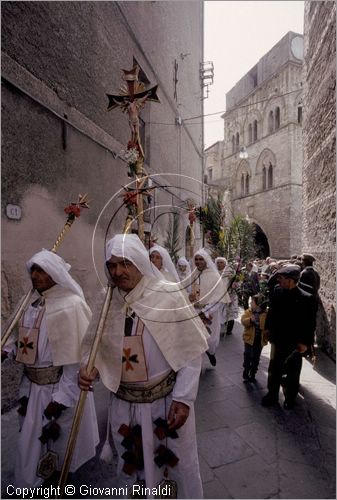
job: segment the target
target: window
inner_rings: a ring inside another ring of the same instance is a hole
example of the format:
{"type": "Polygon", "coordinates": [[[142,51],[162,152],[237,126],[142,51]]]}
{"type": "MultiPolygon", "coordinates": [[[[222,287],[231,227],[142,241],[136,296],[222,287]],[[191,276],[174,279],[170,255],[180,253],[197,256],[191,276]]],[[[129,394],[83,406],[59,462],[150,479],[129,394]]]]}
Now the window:
{"type": "Polygon", "coordinates": [[[271,133],[273,132],[274,124],[274,114],[272,110],[269,112],[268,123],[268,132],[271,133]]]}
{"type": "Polygon", "coordinates": [[[269,189],[272,188],[273,184],[273,167],[270,161],[268,169],[268,187],[269,189]]]}
{"type": "Polygon", "coordinates": [[[237,132],[236,135],[236,151],[239,151],[239,147],[240,139],[239,132],[237,132]]]}
{"type": "Polygon", "coordinates": [[[275,130],[279,129],[280,125],[280,108],[278,107],[276,107],[275,114],[275,130]]]}
{"type": "Polygon", "coordinates": [[[262,189],[265,190],[266,190],[266,168],[264,165],[262,172],[262,189]]]}
{"type": "Polygon", "coordinates": [[[252,128],[252,124],[249,124],[248,129],[248,141],[250,145],[253,141],[252,128]]]}
{"type": "Polygon", "coordinates": [[[249,193],[249,175],[247,172],[246,177],[246,195],[250,194],[249,193]]]}
{"type": "Polygon", "coordinates": [[[297,120],[299,124],[302,124],[302,106],[298,106],[297,111],[297,120]]]}
{"type": "Polygon", "coordinates": [[[243,173],[241,176],[241,195],[244,196],[245,192],[245,178],[243,173]]]}
{"type": "Polygon", "coordinates": [[[257,141],[257,135],[258,137],[257,130],[257,120],[254,120],[253,125],[253,140],[254,142],[257,141]]]}
{"type": "Polygon", "coordinates": [[[214,169],[210,168],[208,170],[208,180],[211,181],[212,181],[212,174],[213,170],[214,169]]]}
{"type": "Polygon", "coordinates": [[[250,81],[251,84],[253,88],[257,87],[258,83],[258,70],[257,65],[251,69],[249,73],[250,81]]]}

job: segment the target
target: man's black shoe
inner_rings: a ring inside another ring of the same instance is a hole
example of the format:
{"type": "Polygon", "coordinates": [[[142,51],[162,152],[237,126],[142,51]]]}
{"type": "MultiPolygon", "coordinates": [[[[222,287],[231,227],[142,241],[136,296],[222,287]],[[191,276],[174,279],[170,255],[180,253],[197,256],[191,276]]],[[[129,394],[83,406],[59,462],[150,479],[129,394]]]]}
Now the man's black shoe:
{"type": "Polygon", "coordinates": [[[287,410],[293,409],[294,407],[294,402],[290,401],[284,401],[283,408],[287,410]]]}
{"type": "Polygon", "coordinates": [[[248,382],[249,380],[249,374],[247,370],[244,370],[243,373],[243,380],[244,382],[248,382]]]}
{"type": "Polygon", "coordinates": [[[214,354],[210,354],[207,350],[206,353],[212,366],[216,366],[216,358],[214,354]]]}
{"type": "Polygon", "coordinates": [[[278,400],[270,395],[268,392],[262,399],[261,401],[261,405],[265,407],[273,406],[274,405],[278,403],[278,400]]]}

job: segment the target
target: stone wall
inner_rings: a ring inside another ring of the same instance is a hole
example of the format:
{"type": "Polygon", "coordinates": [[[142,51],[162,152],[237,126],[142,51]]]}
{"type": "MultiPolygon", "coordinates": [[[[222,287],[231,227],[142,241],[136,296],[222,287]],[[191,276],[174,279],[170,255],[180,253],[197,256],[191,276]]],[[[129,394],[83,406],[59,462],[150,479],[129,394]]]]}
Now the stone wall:
{"type": "Polygon", "coordinates": [[[185,126],[184,119],[203,114],[199,70],[203,55],[202,46],[203,2],[43,2],[7,2],[2,5],[2,251],[2,316],[6,320],[29,283],[24,263],[36,252],[52,246],[66,219],[63,209],[81,193],[89,193],[90,207],[74,224],[58,252],[72,265],[72,274],[82,286],[89,304],[93,305],[97,292],[105,281],[102,269],[105,237],[121,231],[126,215],[125,208],[118,210],[121,204],[120,189],[130,181],[125,163],[114,155],[126,147],[130,134],[127,117],[118,108],[107,113],[107,93],[118,93],[121,82],[122,68],[130,70],[136,59],[152,85],[158,83],[160,104],[148,102],[142,112],[146,166],[157,187],[153,195],[150,229],[152,222],[161,244],[166,235],[168,212],[176,205],[180,209],[183,233],[188,221],[183,206],[186,198],[194,197],[200,204],[202,172],[202,126],[185,126]],[[21,208],[21,217],[13,220],[6,215],[9,204],[21,208]],[[183,119],[180,125],[175,120],[179,116],[183,119]]]}
{"type": "Polygon", "coordinates": [[[325,1],[321,2],[311,1],[305,3],[305,26],[304,103],[303,144],[303,251],[313,254],[316,258],[315,266],[321,277],[321,287],[320,291],[321,303],[319,313],[317,331],[317,341],[332,357],[336,358],[336,314],[335,310],[336,292],[336,187],[336,77],[336,2],[325,1]]]}

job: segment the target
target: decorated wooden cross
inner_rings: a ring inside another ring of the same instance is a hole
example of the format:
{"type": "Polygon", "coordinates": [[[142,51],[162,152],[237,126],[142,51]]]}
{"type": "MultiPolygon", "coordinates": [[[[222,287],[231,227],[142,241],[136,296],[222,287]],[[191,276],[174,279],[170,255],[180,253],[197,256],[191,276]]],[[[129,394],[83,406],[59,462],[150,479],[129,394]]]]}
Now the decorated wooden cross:
{"type": "MultiPolygon", "coordinates": [[[[108,111],[120,106],[124,113],[128,113],[131,134],[127,146],[127,152],[133,163],[128,162],[130,167],[130,174],[135,177],[136,185],[135,189],[124,187],[123,202],[129,210],[122,233],[130,232],[133,219],[137,217],[139,238],[144,242],[143,196],[148,196],[153,188],[145,187],[145,183],[148,178],[144,169],[144,151],[141,143],[139,129],[139,112],[147,101],[160,102],[157,93],[157,85],[148,89],[139,79],[140,66],[136,65],[130,70],[123,70],[123,78],[125,82],[120,89],[120,93],[115,95],[107,94],[109,100],[108,111]]],[[[58,498],[63,498],[64,491],[77,437],[78,431],[83,413],[87,392],[82,390],[76,407],[60,477],[58,485],[59,490],[58,498]]],[[[98,348],[112,297],[112,285],[108,284],[98,323],[86,368],[89,374],[93,369],[98,348]]]]}
{"type": "Polygon", "coordinates": [[[125,113],[127,113],[130,127],[130,138],[127,145],[127,150],[134,155],[133,163],[129,163],[131,172],[135,176],[136,184],[135,190],[125,189],[124,198],[124,202],[128,209],[128,214],[123,232],[130,232],[132,221],[136,213],[138,225],[138,235],[144,243],[143,196],[149,194],[149,190],[143,189],[147,178],[144,168],[144,162],[145,156],[140,137],[140,128],[139,113],[147,101],[160,102],[157,93],[158,85],[146,88],[146,84],[139,79],[140,68],[137,64],[130,70],[122,70],[124,83],[119,90],[119,94],[107,94],[109,100],[108,111],[118,107],[125,113]]]}

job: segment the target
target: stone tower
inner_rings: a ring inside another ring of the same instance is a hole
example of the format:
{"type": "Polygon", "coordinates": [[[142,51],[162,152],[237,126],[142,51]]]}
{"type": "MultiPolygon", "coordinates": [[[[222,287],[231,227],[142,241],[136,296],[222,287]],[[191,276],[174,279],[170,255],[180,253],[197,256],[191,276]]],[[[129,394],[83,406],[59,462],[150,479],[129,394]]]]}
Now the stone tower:
{"type": "Polygon", "coordinates": [[[303,36],[289,31],[270,51],[261,58],[258,62],[226,95],[226,112],[222,117],[224,121],[224,143],[220,161],[221,167],[212,173],[212,183],[221,186],[229,191],[233,215],[246,215],[257,227],[256,241],[260,248],[260,257],[272,256],[276,258],[286,258],[293,254],[301,252],[302,180],[302,88],[303,36]],[[215,172],[220,176],[215,178],[215,172]]]}

